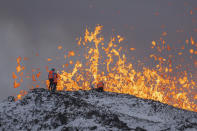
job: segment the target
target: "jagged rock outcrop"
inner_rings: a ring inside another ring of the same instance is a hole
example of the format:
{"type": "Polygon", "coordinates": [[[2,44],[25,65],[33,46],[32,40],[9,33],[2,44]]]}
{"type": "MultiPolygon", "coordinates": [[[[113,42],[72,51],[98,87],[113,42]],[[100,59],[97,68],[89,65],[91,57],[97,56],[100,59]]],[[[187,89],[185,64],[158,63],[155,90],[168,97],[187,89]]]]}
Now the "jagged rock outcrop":
{"type": "Polygon", "coordinates": [[[45,89],[38,88],[32,90],[22,99],[15,102],[14,103],[13,98],[9,97],[9,99],[4,101],[0,103],[0,130],[11,130],[15,131],[20,130],[51,130],[64,131],[71,130],[69,131],[78,130],[131,130],[142,131],[146,130],[155,131],[180,130],[197,130],[197,113],[179,109],[175,108],[171,106],[150,100],[146,100],[135,97],[130,95],[105,92],[87,91],[83,91],[67,92],[63,91],[52,93],[45,89]]]}

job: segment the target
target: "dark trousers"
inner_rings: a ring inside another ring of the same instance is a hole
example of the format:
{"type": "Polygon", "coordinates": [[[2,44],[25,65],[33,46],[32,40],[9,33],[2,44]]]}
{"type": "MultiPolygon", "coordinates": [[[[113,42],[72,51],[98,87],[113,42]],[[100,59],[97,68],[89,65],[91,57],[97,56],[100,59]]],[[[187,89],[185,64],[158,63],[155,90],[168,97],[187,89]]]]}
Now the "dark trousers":
{"type": "Polygon", "coordinates": [[[53,87],[52,91],[55,92],[56,90],[57,82],[53,82],[53,87]]]}
{"type": "Polygon", "coordinates": [[[103,92],[103,87],[99,87],[95,89],[97,90],[95,91],[102,92],[103,92]]]}
{"type": "Polygon", "coordinates": [[[49,79],[50,84],[49,85],[49,90],[51,90],[52,92],[53,86],[53,82],[54,80],[53,79],[49,79]]]}

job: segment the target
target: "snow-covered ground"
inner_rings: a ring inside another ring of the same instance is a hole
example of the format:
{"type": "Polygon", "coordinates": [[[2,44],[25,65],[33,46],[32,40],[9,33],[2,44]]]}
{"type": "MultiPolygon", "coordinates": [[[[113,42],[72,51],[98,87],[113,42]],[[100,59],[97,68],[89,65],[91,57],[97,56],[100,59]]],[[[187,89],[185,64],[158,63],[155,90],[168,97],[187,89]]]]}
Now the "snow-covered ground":
{"type": "Polygon", "coordinates": [[[165,131],[170,130],[174,131],[179,130],[184,131],[197,131],[197,113],[179,109],[175,108],[171,106],[150,100],[146,100],[129,95],[106,92],[87,91],[65,92],[63,91],[54,93],[50,93],[47,89],[38,88],[31,91],[21,100],[15,102],[9,100],[5,100],[0,103],[0,130],[14,130],[12,131],[21,130],[54,130],[58,131],[71,130],[114,130],[112,131],[121,130],[136,130],[141,131],[145,130],[152,131],[165,131]]]}

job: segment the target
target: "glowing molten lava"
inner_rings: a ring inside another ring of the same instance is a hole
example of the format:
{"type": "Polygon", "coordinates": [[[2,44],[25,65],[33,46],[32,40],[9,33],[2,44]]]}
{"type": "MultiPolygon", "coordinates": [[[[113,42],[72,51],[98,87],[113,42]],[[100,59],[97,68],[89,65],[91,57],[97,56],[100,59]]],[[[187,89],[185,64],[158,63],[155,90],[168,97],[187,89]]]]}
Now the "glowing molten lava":
{"type": "MultiPolygon", "coordinates": [[[[118,45],[125,40],[119,35],[111,37],[111,38],[107,44],[104,38],[101,34],[102,26],[96,26],[95,30],[92,32],[86,29],[84,36],[79,38],[77,44],[85,50],[84,58],[79,58],[77,62],[71,61],[69,62],[73,67],[72,71],[68,72],[64,69],[58,72],[59,78],[57,88],[59,90],[73,91],[81,89],[84,90],[90,90],[92,86],[96,87],[96,83],[102,80],[105,84],[105,91],[129,94],[134,95],[141,98],[150,99],[162,102],[176,107],[193,111],[197,111],[197,103],[195,103],[197,96],[195,93],[196,82],[192,79],[192,75],[181,67],[181,65],[177,65],[173,63],[175,56],[168,53],[173,49],[166,43],[166,41],[161,38],[159,42],[153,41],[152,42],[151,48],[158,53],[150,54],[150,59],[154,61],[151,68],[145,65],[141,62],[134,61],[133,63],[128,59],[125,53],[123,48],[118,45]],[[136,63],[137,63],[138,70],[135,67],[136,63]],[[165,55],[162,55],[164,51],[165,55]]],[[[79,54],[83,51],[77,52],[71,51],[66,55],[62,55],[66,60],[79,54]]],[[[190,44],[197,47],[197,42],[196,44],[191,36],[190,40],[186,40],[186,45],[190,44]]],[[[185,47],[181,47],[176,57],[183,55],[185,47]]],[[[195,54],[195,49],[188,49],[188,53],[195,54]]],[[[19,66],[20,60],[19,61],[17,69],[18,73],[22,68],[19,66]]],[[[66,69],[68,65],[65,64],[61,66],[66,69]]],[[[17,80],[17,77],[13,72],[13,78],[17,80]]],[[[130,52],[136,50],[135,48],[130,48],[130,52]]],[[[165,32],[161,35],[166,37],[167,33],[165,32]]],[[[62,50],[61,45],[57,49],[62,50]]],[[[15,87],[17,87],[19,83],[15,83],[15,87]]],[[[39,78],[40,74],[35,75],[39,78]]],[[[34,75],[32,79],[35,80],[35,76],[34,75]]],[[[48,61],[52,61],[49,58],[48,61]]],[[[46,83],[48,84],[48,80],[46,83]]]]}

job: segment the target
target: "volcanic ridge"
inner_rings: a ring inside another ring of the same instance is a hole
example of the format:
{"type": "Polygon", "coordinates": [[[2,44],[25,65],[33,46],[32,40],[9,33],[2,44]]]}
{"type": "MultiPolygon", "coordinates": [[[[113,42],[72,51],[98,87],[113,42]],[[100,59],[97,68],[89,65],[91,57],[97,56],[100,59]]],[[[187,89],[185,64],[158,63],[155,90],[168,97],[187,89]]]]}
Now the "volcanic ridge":
{"type": "Polygon", "coordinates": [[[77,91],[59,91],[52,93],[49,90],[41,88],[38,88],[31,90],[20,100],[14,101],[14,98],[10,97],[0,103],[0,130],[5,131],[11,130],[15,131],[20,130],[49,130],[53,131],[55,130],[59,131],[96,130],[105,130],[107,131],[112,130],[114,131],[118,130],[149,131],[168,131],[175,130],[185,131],[189,130],[196,131],[197,129],[197,113],[189,111],[176,108],[156,101],[138,98],[134,96],[125,94],[121,94],[109,92],[98,92],[93,90],[85,91],[81,90],[77,91]]]}

